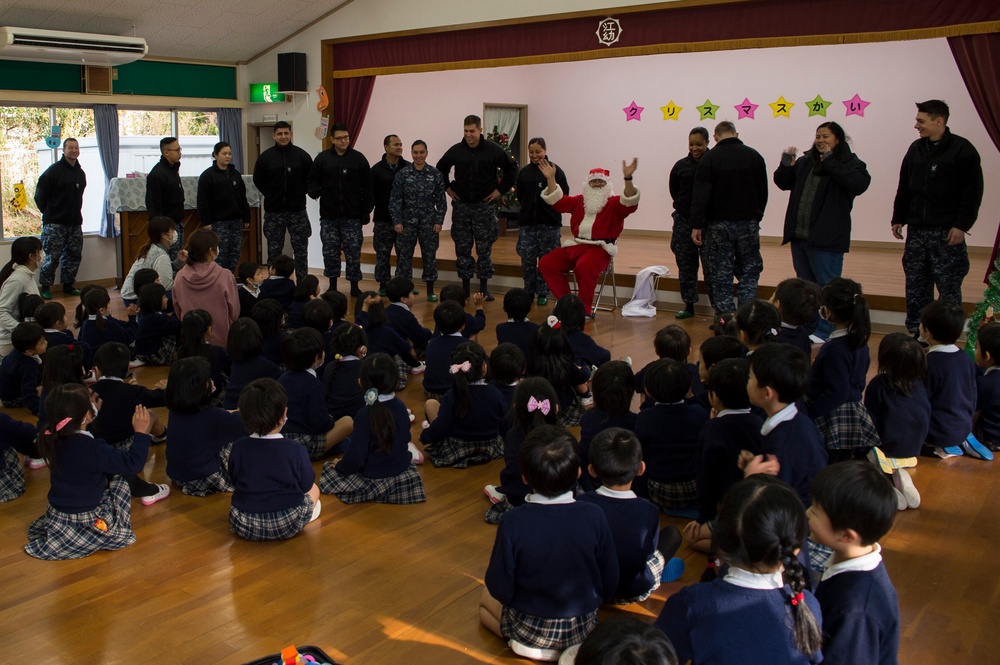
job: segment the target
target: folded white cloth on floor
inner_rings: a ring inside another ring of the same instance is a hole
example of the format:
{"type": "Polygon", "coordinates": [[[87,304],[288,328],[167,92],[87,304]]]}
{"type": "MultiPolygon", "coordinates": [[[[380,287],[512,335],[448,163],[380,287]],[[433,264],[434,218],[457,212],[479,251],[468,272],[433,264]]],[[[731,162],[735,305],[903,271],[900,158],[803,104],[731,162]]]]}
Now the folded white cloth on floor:
{"type": "Polygon", "coordinates": [[[654,287],[656,278],[668,275],[670,271],[666,266],[657,265],[644,268],[636,276],[632,299],[622,307],[622,317],[644,317],[651,318],[656,316],[656,293],[654,287]]]}

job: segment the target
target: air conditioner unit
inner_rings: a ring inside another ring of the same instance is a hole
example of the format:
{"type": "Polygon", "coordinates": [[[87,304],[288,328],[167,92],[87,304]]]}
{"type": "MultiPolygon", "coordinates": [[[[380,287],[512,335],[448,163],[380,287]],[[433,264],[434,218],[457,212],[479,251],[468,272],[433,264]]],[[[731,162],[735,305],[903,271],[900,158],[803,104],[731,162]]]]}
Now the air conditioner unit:
{"type": "Polygon", "coordinates": [[[0,59],[101,66],[117,66],[138,60],[146,55],[148,48],[145,40],[140,38],[11,27],[0,27],[0,59]]]}

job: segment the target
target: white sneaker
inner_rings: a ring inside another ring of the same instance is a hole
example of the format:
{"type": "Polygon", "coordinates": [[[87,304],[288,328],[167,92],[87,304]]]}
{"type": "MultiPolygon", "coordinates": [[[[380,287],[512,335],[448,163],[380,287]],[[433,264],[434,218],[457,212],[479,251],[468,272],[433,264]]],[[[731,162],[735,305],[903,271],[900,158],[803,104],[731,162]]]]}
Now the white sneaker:
{"type": "Polygon", "coordinates": [[[141,501],[144,506],[150,506],[161,500],[165,499],[169,496],[171,491],[169,485],[165,484],[159,484],[158,487],[160,488],[158,492],[150,496],[141,497],[141,501]]]}
{"type": "Polygon", "coordinates": [[[42,458],[33,458],[26,456],[24,462],[27,467],[32,470],[40,469],[46,467],[48,464],[46,459],[42,458]]]}
{"type": "Polygon", "coordinates": [[[576,656],[580,649],[581,645],[575,645],[570,647],[562,653],[558,661],[558,665],[574,665],[576,661],[576,656]]]}
{"type": "Polygon", "coordinates": [[[429,421],[425,420],[424,419],[421,423],[421,429],[424,430],[429,429],[430,425],[429,421]]]}
{"type": "Polygon", "coordinates": [[[421,362],[417,367],[411,367],[409,371],[411,375],[418,375],[424,373],[426,369],[426,362],[421,362]]]}
{"type": "Polygon", "coordinates": [[[144,361],[137,359],[133,360],[131,360],[128,365],[129,368],[134,368],[143,366],[146,364],[144,361]]]}
{"type": "Polygon", "coordinates": [[[898,469],[893,473],[894,484],[898,476],[899,490],[905,498],[906,507],[912,509],[919,508],[921,501],[920,495],[909,474],[905,469],[898,469]]]}
{"type": "Polygon", "coordinates": [[[413,423],[414,421],[415,423],[415,416],[411,410],[407,409],[408,416],[409,422],[413,423]]]}
{"type": "Polygon", "coordinates": [[[561,650],[551,649],[545,649],[527,646],[515,640],[511,639],[508,644],[514,652],[518,655],[532,660],[554,662],[559,660],[561,654],[561,650]]]}
{"type": "Polygon", "coordinates": [[[315,521],[320,515],[321,511],[321,500],[317,499],[314,506],[311,517],[309,522],[315,521]]]}
{"type": "Polygon", "coordinates": [[[488,485],[484,487],[484,492],[491,503],[495,505],[500,503],[505,497],[503,493],[499,491],[495,485],[488,485]]]}
{"type": "Polygon", "coordinates": [[[421,465],[425,462],[424,454],[411,442],[407,444],[407,448],[411,455],[413,465],[421,465]]]}

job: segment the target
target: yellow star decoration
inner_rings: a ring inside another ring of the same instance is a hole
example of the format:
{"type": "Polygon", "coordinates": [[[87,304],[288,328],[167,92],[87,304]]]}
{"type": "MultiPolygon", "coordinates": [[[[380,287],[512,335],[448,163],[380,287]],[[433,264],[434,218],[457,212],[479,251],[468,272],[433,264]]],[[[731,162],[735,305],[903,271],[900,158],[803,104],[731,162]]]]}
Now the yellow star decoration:
{"type": "Polygon", "coordinates": [[[768,105],[772,108],[773,114],[773,119],[782,116],[790,118],[790,108],[796,104],[786,101],[782,95],[779,99],[768,105]]]}
{"type": "Polygon", "coordinates": [[[680,113],[683,109],[683,107],[677,106],[672,99],[668,105],[660,107],[660,109],[663,113],[663,120],[678,120],[680,113]]]}

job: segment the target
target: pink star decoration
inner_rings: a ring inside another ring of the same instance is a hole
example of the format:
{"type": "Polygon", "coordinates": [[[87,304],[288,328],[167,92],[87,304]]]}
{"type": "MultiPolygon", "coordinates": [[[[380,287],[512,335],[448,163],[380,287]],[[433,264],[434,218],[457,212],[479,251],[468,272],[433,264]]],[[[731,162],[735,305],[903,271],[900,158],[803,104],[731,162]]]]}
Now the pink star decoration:
{"type": "Polygon", "coordinates": [[[733,106],[738,112],[738,120],[741,119],[748,118],[752,120],[755,119],[755,112],[759,105],[750,102],[748,98],[745,98],[740,104],[733,106]]]}
{"type": "Polygon", "coordinates": [[[857,92],[851,99],[842,101],[846,108],[846,116],[855,115],[862,117],[864,117],[865,108],[871,103],[861,99],[857,92]]]}
{"type": "Polygon", "coordinates": [[[626,115],[626,121],[636,120],[637,121],[641,121],[641,114],[644,110],[644,107],[638,106],[633,99],[630,105],[622,109],[626,115]]]}

